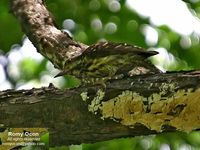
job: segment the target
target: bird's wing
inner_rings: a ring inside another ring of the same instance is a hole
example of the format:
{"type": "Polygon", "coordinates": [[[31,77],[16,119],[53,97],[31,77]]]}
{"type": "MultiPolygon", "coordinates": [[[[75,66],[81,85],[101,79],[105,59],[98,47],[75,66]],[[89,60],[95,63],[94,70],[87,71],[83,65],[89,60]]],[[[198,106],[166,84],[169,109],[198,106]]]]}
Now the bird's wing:
{"type": "Polygon", "coordinates": [[[140,47],[131,45],[125,43],[121,43],[105,42],[100,42],[98,43],[90,46],[84,51],[83,55],[87,55],[99,56],[105,56],[117,54],[124,54],[131,53],[139,55],[141,55],[147,58],[148,57],[158,54],[158,52],[154,51],[147,51],[144,49],[140,47]]]}

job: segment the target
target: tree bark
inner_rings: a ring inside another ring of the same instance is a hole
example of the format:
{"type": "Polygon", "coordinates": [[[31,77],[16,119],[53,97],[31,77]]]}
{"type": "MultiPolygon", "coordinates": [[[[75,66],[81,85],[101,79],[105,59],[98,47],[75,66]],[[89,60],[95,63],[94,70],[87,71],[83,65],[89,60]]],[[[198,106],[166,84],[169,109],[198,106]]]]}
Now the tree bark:
{"type": "Polygon", "coordinates": [[[199,103],[200,95],[200,72],[196,71],[194,72],[185,72],[137,76],[131,78],[111,81],[105,87],[100,85],[98,86],[80,87],[78,88],[61,90],[51,86],[44,88],[18,91],[8,90],[0,92],[0,124],[4,124],[5,127],[40,127],[49,128],[50,136],[50,146],[77,144],[84,143],[91,143],[99,141],[103,141],[115,138],[124,137],[131,137],[139,135],[157,134],[158,133],[176,131],[183,131],[187,132],[200,129],[200,107],[199,103]]]}
{"type": "Polygon", "coordinates": [[[48,10],[47,9],[43,1],[44,0],[11,0],[11,11],[13,15],[17,18],[21,25],[23,31],[28,37],[33,44],[37,49],[39,53],[40,53],[46,58],[51,61],[56,68],[63,70],[67,64],[67,62],[81,55],[88,46],[82,43],[77,42],[73,41],[71,37],[65,32],[62,31],[57,28],[54,21],[52,16],[48,10]]]}

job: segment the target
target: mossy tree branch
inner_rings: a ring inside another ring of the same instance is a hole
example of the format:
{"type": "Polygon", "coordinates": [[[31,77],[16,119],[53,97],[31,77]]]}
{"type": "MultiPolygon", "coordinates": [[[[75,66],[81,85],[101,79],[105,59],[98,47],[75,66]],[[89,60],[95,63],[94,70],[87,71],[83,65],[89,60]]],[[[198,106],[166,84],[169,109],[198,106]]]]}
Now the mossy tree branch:
{"type": "Polygon", "coordinates": [[[60,145],[78,144],[83,143],[90,143],[122,137],[131,137],[139,135],[155,134],[164,132],[179,131],[191,131],[200,129],[200,107],[199,103],[200,95],[200,72],[194,72],[173,73],[150,75],[137,76],[127,79],[117,80],[107,83],[106,87],[97,86],[81,87],[69,90],[60,90],[52,86],[44,88],[18,91],[8,90],[0,92],[0,124],[10,127],[42,127],[49,128],[50,134],[50,142],[51,146],[60,145]]]}

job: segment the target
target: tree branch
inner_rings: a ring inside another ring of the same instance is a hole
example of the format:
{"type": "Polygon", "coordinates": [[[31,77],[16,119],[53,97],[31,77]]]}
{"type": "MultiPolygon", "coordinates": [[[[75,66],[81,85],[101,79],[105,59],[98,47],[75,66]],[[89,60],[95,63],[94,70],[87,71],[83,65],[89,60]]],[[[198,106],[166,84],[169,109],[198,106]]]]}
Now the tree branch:
{"type": "Polygon", "coordinates": [[[84,45],[83,43],[79,43],[72,40],[70,36],[67,33],[60,30],[56,28],[54,21],[50,13],[46,8],[42,0],[11,0],[11,11],[21,24],[23,32],[26,34],[38,51],[40,53],[54,64],[55,67],[59,69],[64,70],[65,65],[67,65],[67,62],[77,57],[82,54],[82,53],[88,46],[84,45]]]}
{"type": "Polygon", "coordinates": [[[99,86],[81,87],[69,90],[60,90],[52,86],[45,88],[18,91],[8,90],[0,92],[0,124],[10,127],[42,127],[49,128],[50,134],[50,142],[51,146],[60,145],[78,144],[83,143],[91,143],[115,138],[149,134],[176,131],[186,131],[186,132],[200,129],[200,107],[199,103],[200,95],[200,71],[194,72],[173,73],[150,75],[136,76],[127,79],[117,80],[107,83],[106,88],[99,86]]]}

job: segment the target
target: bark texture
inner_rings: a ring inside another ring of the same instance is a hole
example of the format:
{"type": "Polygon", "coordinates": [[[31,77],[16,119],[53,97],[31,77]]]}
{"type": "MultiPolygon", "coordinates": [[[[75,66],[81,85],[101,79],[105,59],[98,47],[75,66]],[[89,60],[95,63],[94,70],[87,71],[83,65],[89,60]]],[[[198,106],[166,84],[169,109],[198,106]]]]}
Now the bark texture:
{"type": "Polygon", "coordinates": [[[67,62],[77,57],[82,54],[82,53],[87,47],[86,45],[73,41],[70,36],[66,33],[62,31],[57,28],[51,14],[50,13],[45,6],[44,2],[41,0],[11,0],[11,11],[20,23],[23,31],[28,37],[37,49],[39,53],[40,53],[49,60],[53,63],[56,68],[63,70],[65,65],[67,64],[67,62]]]}
{"type": "Polygon", "coordinates": [[[101,86],[81,87],[69,90],[70,89],[61,90],[51,86],[44,88],[18,91],[8,90],[0,92],[0,123],[7,127],[40,127],[49,128],[50,134],[50,146],[86,143],[91,143],[99,141],[103,141],[115,138],[124,137],[131,137],[139,135],[155,134],[164,132],[179,131],[190,131],[200,129],[200,109],[199,103],[200,95],[199,91],[200,83],[200,72],[195,72],[190,72],[174,73],[151,75],[136,76],[132,78],[117,80],[106,84],[106,88],[101,86]],[[115,103],[116,108],[110,107],[111,112],[113,109],[114,116],[108,116],[110,113],[105,112],[104,105],[112,102],[112,100],[127,92],[127,91],[135,93],[142,97],[142,102],[147,109],[141,109],[140,101],[137,96],[132,95],[131,101],[132,101],[134,105],[128,99],[121,96],[121,99],[125,105],[120,103],[121,107],[117,104],[121,101],[116,100],[115,103]],[[99,100],[96,104],[92,107],[93,100],[99,100]],[[176,96],[175,95],[181,91],[185,91],[186,92],[176,96]],[[105,94],[103,97],[99,95],[99,91],[105,94]],[[121,113],[122,108],[124,108],[123,115],[116,115],[121,113]],[[133,106],[131,111],[129,108],[128,105],[133,106]],[[154,95],[161,93],[160,97],[154,95]],[[83,93],[88,93],[86,98],[83,93]],[[154,96],[156,99],[148,98],[154,96]],[[175,83],[175,87],[170,86],[175,83]],[[192,93],[196,97],[191,97],[192,93]],[[182,118],[183,119],[176,122],[175,121],[182,118]],[[152,120],[152,115],[155,120],[157,121],[152,120]],[[144,101],[146,97],[148,101],[144,101]],[[98,105],[100,109],[96,109],[98,105]],[[128,117],[130,113],[132,117],[128,117]],[[143,118],[148,115],[148,118],[143,118]]]}

